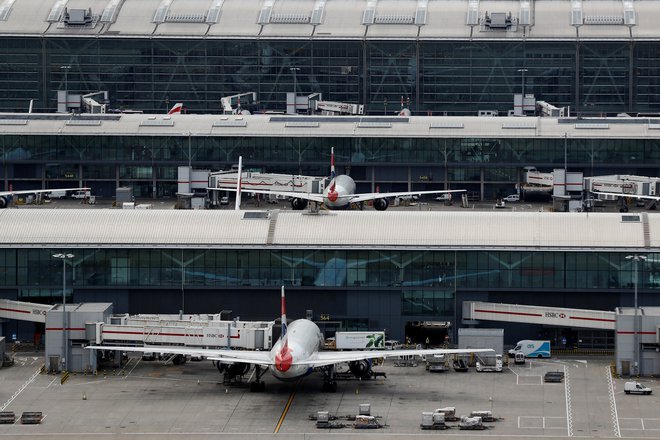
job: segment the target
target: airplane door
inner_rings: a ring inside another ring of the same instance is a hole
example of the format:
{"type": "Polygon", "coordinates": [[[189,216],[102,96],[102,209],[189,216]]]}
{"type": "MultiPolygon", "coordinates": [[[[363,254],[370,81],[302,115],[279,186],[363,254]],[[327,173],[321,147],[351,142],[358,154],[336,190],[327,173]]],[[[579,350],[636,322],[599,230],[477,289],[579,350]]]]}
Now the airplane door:
{"type": "Polygon", "coordinates": [[[254,335],[255,340],[254,341],[254,347],[257,348],[267,348],[265,347],[264,346],[264,330],[255,330],[254,335]]]}

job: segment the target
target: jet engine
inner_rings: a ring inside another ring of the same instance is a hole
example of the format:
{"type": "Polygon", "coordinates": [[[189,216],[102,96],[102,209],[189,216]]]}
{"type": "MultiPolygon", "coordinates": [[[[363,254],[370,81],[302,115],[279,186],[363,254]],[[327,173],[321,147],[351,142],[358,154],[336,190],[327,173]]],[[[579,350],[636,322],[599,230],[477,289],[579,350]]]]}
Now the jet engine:
{"type": "Polygon", "coordinates": [[[7,196],[0,196],[0,209],[8,207],[11,201],[11,197],[7,196]]]}
{"type": "Polygon", "coordinates": [[[359,360],[355,361],[349,362],[349,369],[352,374],[356,377],[360,379],[370,379],[372,371],[371,370],[371,364],[370,360],[359,360]]]}
{"type": "Polygon", "coordinates": [[[389,204],[388,200],[383,198],[378,198],[380,199],[375,199],[373,203],[374,208],[379,211],[384,211],[388,208],[389,204]]]}
{"type": "Polygon", "coordinates": [[[291,198],[291,203],[292,209],[297,210],[303,210],[307,207],[308,203],[308,200],[299,198],[293,198],[292,200],[291,198]]]}

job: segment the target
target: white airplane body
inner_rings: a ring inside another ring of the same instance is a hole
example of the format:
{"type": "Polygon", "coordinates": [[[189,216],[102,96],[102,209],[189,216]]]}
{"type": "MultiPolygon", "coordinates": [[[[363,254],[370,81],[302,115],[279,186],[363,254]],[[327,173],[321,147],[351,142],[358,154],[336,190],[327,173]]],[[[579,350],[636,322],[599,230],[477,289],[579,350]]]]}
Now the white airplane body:
{"type": "Polygon", "coordinates": [[[459,192],[463,192],[466,190],[448,190],[414,191],[379,193],[355,193],[356,189],[355,181],[349,175],[337,175],[335,171],[334,156],[334,147],[331,150],[331,175],[328,183],[322,193],[316,193],[289,191],[249,189],[241,188],[242,192],[277,195],[292,198],[291,202],[293,209],[304,209],[309,201],[324,205],[330,209],[341,209],[346,208],[353,203],[362,203],[368,201],[374,201],[374,208],[377,210],[386,210],[389,205],[387,198],[416,195],[429,194],[437,194],[459,192]]]}
{"type": "Polygon", "coordinates": [[[88,349],[101,350],[109,350],[202,356],[210,360],[226,364],[250,364],[256,367],[256,384],[261,386],[261,389],[253,388],[253,390],[263,390],[263,382],[259,382],[265,368],[269,369],[276,379],[287,382],[294,381],[312,373],[316,369],[326,368],[326,383],[334,384],[334,365],[342,363],[353,363],[353,367],[362,374],[370,371],[369,359],[405,356],[444,354],[465,354],[479,352],[492,352],[492,349],[425,349],[341,351],[321,351],[324,339],[319,327],[312,321],[305,319],[297,319],[287,326],[286,321],[284,287],[282,287],[281,295],[282,305],[282,334],[270,351],[252,351],[200,348],[176,346],[89,346],[88,349]]]}
{"type": "Polygon", "coordinates": [[[68,191],[87,191],[91,188],[57,188],[55,189],[27,190],[11,191],[0,191],[0,209],[8,207],[12,200],[14,196],[18,195],[31,194],[39,194],[55,192],[68,191]]]}

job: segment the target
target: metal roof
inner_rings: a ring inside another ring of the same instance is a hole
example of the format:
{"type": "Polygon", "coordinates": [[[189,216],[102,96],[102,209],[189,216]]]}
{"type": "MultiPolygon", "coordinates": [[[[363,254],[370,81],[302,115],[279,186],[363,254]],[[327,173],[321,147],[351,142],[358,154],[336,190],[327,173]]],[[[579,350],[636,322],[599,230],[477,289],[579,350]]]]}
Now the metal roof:
{"type": "Polygon", "coordinates": [[[351,39],[468,40],[573,40],[580,39],[621,40],[660,39],[660,30],[656,21],[660,6],[654,1],[593,0],[576,2],[569,0],[538,0],[530,2],[495,0],[468,1],[462,0],[229,0],[26,0],[12,2],[5,0],[0,3],[0,34],[7,35],[136,37],[236,38],[309,39],[324,40],[351,39]],[[514,27],[487,27],[488,14],[508,14],[514,27]],[[65,12],[85,10],[91,20],[83,25],[65,21],[65,12]]]}
{"type": "Polygon", "coordinates": [[[307,137],[424,138],[547,138],[557,138],[562,137],[590,139],[660,139],[660,119],[646,118],[599,118],[589,119],[542,117],[456,117],[430,116],[396,117],[373,116],[361,117],[328,116],[318,117],[312,116],[252,115],[230,116],[208,114],[204,115],[149,115],[143,114],[95,115],[0,113],[0,135],[22,134],[27,135],[173,136],[270,137],[307,137]],[[316,123],[297,126],[286,121],[304,121],[316,123]]]}
{"type": "Polygon", "coordinates": [[[278,215],[265,215],[261,218],[244,218],[245,214],[260,211],[204,210],[38,209],[19,208],[0,210],[0,247],[69,248],[81,247],[148,248],[168,247],[205,248],[249,248],[404,249],[473,250],[491,249],[508,250],[598,250],[660,252],[660,215],[629,214],[640,221],[623,221],[624,214],[609,213],[498,212],[448,211],[342,211],[311,214],[300,211],[277,211],[278,215]],[[643,221],[649,221],[646,235],[643,221]]]}

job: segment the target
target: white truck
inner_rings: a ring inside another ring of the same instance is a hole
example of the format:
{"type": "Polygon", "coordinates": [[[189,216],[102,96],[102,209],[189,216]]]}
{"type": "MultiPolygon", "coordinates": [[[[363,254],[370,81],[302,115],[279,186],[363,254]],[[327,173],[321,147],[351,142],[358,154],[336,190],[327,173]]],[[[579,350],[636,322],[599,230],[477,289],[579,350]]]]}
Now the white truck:
{"type": "Polygon", "coordinates": [[[91,195],[91,191],[87,190],[79,190],[72,193],[71,197],[75,199],[80,199],[89,198],[91,195]]]}
{"type": "Polygon", "coordinates": [[[51,199],[56,199],[54,198],[60,199],[66,197],[67,190],[55,190],[48,193],[48,197],[51,199]]]}
{"type": "Polygon", "coordinates": [[[640,394],[649,395],[652,393],[652,389],[638,382],[634,381],[625,382],[624,389],[625,394],[640,394]]]}
{"type": "Polygon", "coordinates": [[[497,354],[494,357],[490,356],[476,357],[479,359],[476,363],[476,372],[503,372],[503,364],[502,355],[497,354]]]}
{"type": "Polygon", "coordinates": [[[354,349],[358,350],[369,349],[384,349],[385,335],[385,331],[355,331],[351,332],[347,331],[338,331],[335,335],[335,345],[337,350],[349,350],[354,349]]]}
{"type": "Polygon", "coordinates": [[[522,353],[525,357],[532,358],[547,358],[551,357],[551,349],[549,340],[522,340],[517,342],[516,346],[508,352],[510,357],[515,357],[515,353],[522,353]]]}

